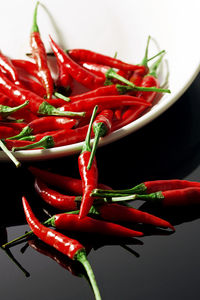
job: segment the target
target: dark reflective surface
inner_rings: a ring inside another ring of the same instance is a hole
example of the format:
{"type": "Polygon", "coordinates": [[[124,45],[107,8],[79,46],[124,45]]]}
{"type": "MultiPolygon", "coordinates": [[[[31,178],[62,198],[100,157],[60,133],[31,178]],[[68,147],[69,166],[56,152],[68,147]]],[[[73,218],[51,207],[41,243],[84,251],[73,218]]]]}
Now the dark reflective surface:
{"type": "MultiPolygon", "coordinates": [[[[175,225],[176,232],[172,234],[163,230],[155,230],[149,227],[142,227],[146,234],[144,238],[124,240],[106,239],[88,235],[75,236],[86,246],[88,252],[88,258],[93,268],[103,299],[127,300],[162,299],[199,299],[200,241],[199,237],[200,219],[200,207],[193,207],[185,209],[171,209],[163,210],[158,207],[151,207],[141,202],[135,202],[136,206],[165,218],[175,225]]],[[[157,119],[142,129],[112,144],[98,149],[97,158],[99,169],[99,180],[115,188],[126,188],[146,180],[174,178],[186,179],[200,181],[200,103],[199,99],[200,91],[200,76],[198,76],[194,83],[175,105],[157,119]]],[[[93,299],[93,295],[83,269],[78,265],[73,263],[55,251],[53,251],[37,240],[21,243],[11,248],[9,255],[13,254],[15,259],[21,264],[21,270],[3,249],[0,253],[1,278],[0,283],[1,299],[10,300],[39,299],[37,300],[93,299]]],[[[30,163],[24,164],[22,169],[16,170],[12,163],[1,163],[1,204],[0,239],[2,243],[24,233],[27,229],[21,203],[21,196],[25,194],[37,215],[41,220],[45,218],[44,208],[49,208],[41,203],[33,188],[33,176],[26,170],[30,163]]],[[[32,165],[70,176],[79,177],[77,162],[77,155],[50,161],[33,163],[32,165]]]]}

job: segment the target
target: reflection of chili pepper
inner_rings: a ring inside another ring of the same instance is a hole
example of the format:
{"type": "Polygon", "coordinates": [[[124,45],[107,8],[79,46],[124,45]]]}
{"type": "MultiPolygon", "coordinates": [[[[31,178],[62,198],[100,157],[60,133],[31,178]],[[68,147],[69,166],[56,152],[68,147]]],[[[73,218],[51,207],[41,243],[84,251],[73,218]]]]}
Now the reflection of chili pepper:
{"type": "Polygon", "coordinates": [[[130,237],[143,236],[143,233],[122,226],[117,224],[100,220],[95,219],[87,216],[82,219],[80,219],[78,215],[74,214],[68,214],[62,213],[64,214],[58,214],[50,218],[48,222],[45,222],[45,224],[50,225],[60,230],[64,230],[81,232],[96,233],[106,235],[116,236],[123,237],[130,237]]]}
{"type": "Polygon", "coordinates": [[[87,273],[91,283],[96,299],[96,300],[100,300],[101,298],[96,282],[93,272],[89,263],[87,259],[85,250],[83,246],[79,242],[64,235],[52,229],[46,227],[39,222],[34,215],[25,197],[23,197],[23,206],[27,221],[29,225],[33,231],[33,233],[37,236],[43,241],[49,245],[55,248],[62,253],[66,255],[73,260],[79,261],[84,267],[87,273]]]}
{"type": "Polygon", "coordinates": [[[84,116],[84,113],[80,113],[76,112],[75,114],[71,112],[62,112],[49,104],[42,98],[30,91],[16,86],[15,84],[10,81],[1,73],[0,74],[0,91],[6,95],[11,98],[18,104],[25,103],[23,102],[30,99],[29,104],[28,106],[31,111],[36,114],[54,115],[67,116],[84,116]]]}
{"type": "Polygon", "coordinates": [[[53,93],[53,82],[50,71],[48,67],[47,61],[47,57],[44,45],[40,36],[39,29],[37,23],[37,13],[39,2],[37,2],[34,12],[33,22],[30,39],[30,44],[31,46],[33,59],[35,60],[38,70],[39,75],[41,79],[41,83],[42,83],[46,90],[47,98],[51,98],[51,97],[53,93]]]}
{"type": "Polygon", "coordinates": [[[51,258],[52,259],[62,267],[67,270],[73,275],[78,276],[80,276],[80,271],[79,271],[81,264],[80,266],[77,262],[70,259],[61,253],[57,250],[51,247],[40,240],[38,239],[30,239],[32,240],[28,240],[28,242],[29,246],[38,252],[42,254],[51,258]]]}
{"type": "Polygon", "coordinates": [[[153,202],[154,203],[160,203],[164,206],[182,206],[189,205],[200,204],[200,186],[198,187],[191,187],[162,191],[160,191],[153,193],[145,195],[138,195],[137,198],[142,200],[149,201],[149,200],[153,202]]]}
{"type": "Polygon", "coordinates": [[[73,59],[77,61],[91,62],[93,63],[105,65],[122,70],[129,71],[133,71],[139,69],[144,71],[144,75],[145,73],[146,69],[142,66],[135,65],[126,63],[114,58],[104,55],[88,50],[82,49],[73,49],[67,51],[70,56],[73,59]]]}
{"type": "Polygon", "coordinates": [[[55,55],[57,59],[57,61],[60,61],[63,65],[68,73],[78,82],[91,89],[93,89],[103,85],[105,80],[104,78],[97,76],[85,69],[70,58],[68,54],[63,51],[53,40],[50,36],[50,44],[55,55]]]}
{"type": "Polygon", "coordinates": [[[88,168],[90,168],[91,165],[97,148],[100,137],[103,137],[107,135],[111,131],[112,123],[113,111],[111,110],[103,110],[96,118],[94,121],[92,126],[93,128],[94,135],[95,135],[92,149],[90,157],[88,164],[88,168]]]}
{"type": "Polygon", "coordinates": [[[78,208],[76,202],[76,200],[81,198],[81,196],[70,196],[61,194],[49,188],[45,183],[40,180],[36,178],[34,186],[37,192],[42,198],[45,202],[54,207],[61,210],[70,211],[77,210],[78,208]]]}
{"type": "Polygon", "coordinates": [[[42,117],[32,121],[25,127],[23,129],[18,135],[13,137],[13,139],[19,139],[25,136],[31,135],[35,135],[35,134],[44,132],[48,131],[52,131],[62,129],[70,129],[79,123],[78,122],[78,121],[74,119],[70,119],[66,117],[59,117],[53,116],[50,116],[46,117],[42,117]]]}
{"type": "Polygon", "coordinates": [[[138,223],[149,224],[160,227],[171,228],[172,230],[176,230],[174,228],[169,222],[150,214],[131,207],[128,207],[120,205],[113,203],[107,203],[96,208],[99,213],[100,217],[104,219],[113,222],[131,222],[138,223]]]}
{"type": "Polygon", "coordinates": [[[80,210],[79,217],[81,219],[85,217],[89,211],[92,205],[93,201],[94,198],[91,196],[91,192],[97,187],[98,181],[98,171],[97,166],[96,159],[94,156],[93,161],[91,166],[88,170],[88,164],[91,153],[90,138],[92,128],[92,124],[95,117],[96,112],[98,108],[99,107],[95,106],[92,115],[88,128],[88,129],[84,144],[83,143],[82,151],[78,158],[78,162],[80,177],[81,175],[83,189],[83,193],[80,210]]]}

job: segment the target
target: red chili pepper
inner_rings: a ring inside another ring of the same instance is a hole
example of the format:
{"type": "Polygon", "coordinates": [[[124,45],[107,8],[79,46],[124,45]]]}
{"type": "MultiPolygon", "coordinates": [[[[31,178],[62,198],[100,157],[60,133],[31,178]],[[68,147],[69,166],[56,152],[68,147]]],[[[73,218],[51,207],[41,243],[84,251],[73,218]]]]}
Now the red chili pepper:
{"type": "Polygon", "coordinates": [[[144,105],[144,106],[148,107],[152,104],[145,102],[147,101],[140,98],[128,95],[111,95],[109,96],[100,96],[86,99],[82,100],[78,100],[74,102],[66,104],[61,107],[60,108],[61,111],[69,111],[71,110],[75,112],[76,111],[81,111],[83,108],[85,112],[86,110],[86,117],[94,107],[94,106],[98,104],[100,112],[103,109],[109,109],[114,108],[120,106],[135,106],[139,107],[144,105]]]}
{"type": "Polygon", "coordinates": [[[2,126],[1,124],[0,129],[0,139],[2,139],[10,137],[18,133],[20,131],[13,128],[6,126],[2,126]]]}
{"type": "MultiPolygon", "coordinates": [[[[55,186],[62,189],[68,193],[71,193],[77,195],[82,195],[83,191],[82,186],[82,181],[79,179],[74,178],[54,173],[44,170],[39,169],[31,166],[32,167],[29,167],[30,172],[36,177],[48,184],[55,186]]],[[[112,189],[106,185],[102,184],[98,184],[98,187],[107,190],[112,189]]]]}
{"type": "Polygon", "coordinates": [[[143,233],[138,231],[133,230],[117,224],[100,220],[94,219],[90,217],[87,217],[87,216],[82,219],[80,219],[78,215],[74,214],[70,214],[62,213],[63,214],[58,214],[50,218],[45,224],[50,225],[60,230],[64,230],[81,232],[96,233],[103,235],[108,235],[122,237],[136,237],[143,236],[143,233]]]}
{"type": "Polygon", "coordinates": [[[12,139],[20,139],[26,136],[33,135],[40,133],[44,133],[48,131],[53,131],[65,129],[70,129],[77,125],[78,124],[78,120],[74,119],[70,119],[66,117],[59,117],[53,116],[49,116],[47,117],[42,117],[32,121],[25,127],[22,130],[18,135],[13,137],[12,139]]]}
{"type": "Polygon", "coordinates": [[[29,146],[33,144],[34,142],[29,141],[17,140],[4,139],[3,142],[9,150],[11,150],[15,147],[17,148],[22,147],[29,146]]]}
{"type": "Polygon", "coordinates": [[[101,65],[93,63],[84,62],[80,62],[78,63],[86,69],[98,76],[103,78],[105,81],[105,75],[110,68],[109,66],[101,65]]]}
{"type": "Polygon", "coordinates": [[[78,160],[79,171],[82,181],[83,193],[79,216],[80,219],[85,218],[88,213],[93,203],[94,198],[91,196],[91,192],[97,187],[98,181],[98,172],[96,159],[94,156],[92,164],[89,169],[88,167],[88,163],[90,158],[91,153],[90,138],[92,128],[92,124],[95,117],[96,112],[98,108],[99,107],[95,106],[92,115],[88,128],[87,134],[83,145],[81,154],[79,155],[78,160]]]}
{"type": "Polygon", "coordinates": [[[23,121],[24,122],[15,122],[14,120],[10,121],[6,120],[7,121],[0,121],[0,127],[3,126],[9,127],[19,132],[20,131],[28,124],[23,121]]]}
{"type": "Polygon", "coordinates": [[[81,62],[81,61],[105,65],[110,66],[110,67],[126,71],[134,71],[138,69],[139,69],[144,72],[144,75],[146,73],[146,69],[142,66],[135,65],[126,63],[122,61],[115,58],[111,57],[101,54],[88,50],[82,49],[73,49],[67,51],[71,58],[77,61],[81,62]]]}
{"type": "Polygon", "coordinates": [[[75,201],[80,200],[81,197],[79,196],[72,196],[64,195],[51,189],[43,182],[39,179],[36,178],[34,186],[36,191],[42,198],[45,202],[54,207],[61,210],[69,211],[73,211],[78,209],[77,202],[75,201]]]}
{"type": "Polygon", "coordinates": [[[23,108],[29,104],[29,101],[25,101],[23,104],[13,107],[2,105],[0,103],[0,119],[3,119],[16,112],[23,108]]]}
{"type": "Polygon", "coordinates": [[[41,84],[29,77],[21,76],[19,73],[19,78],[20,82],[24,88],[29,90],[43,98],[44,96],[45,98],[46,92],[44,88],[41,84]]]}
{"type": "Polygon", "coordinates": [[[17,71],[13,65],[10,59],[2,54],[2,52],[0,52],[0,70],[8,76],[10,80],[12,80],[15,84],[20,86],[22,84],[20,84],[18,76],[17,71]]]}
{"type": "Polygon", "coordinates": [[[88,168],[90,168],[96,151],[100,137],[103,137],[109,134],[111,130],[112,125],[113,111],[111,110],[103,110],[96,118],[94,121],[92,126],[94,134],[95,135],[94,138],[92,149],[90,157],[88,164],[88,168]]]}
{"type": "MultiPolygon", "coordinates": [[[[114,131],[132,122],[138,118],[143,113],[146,108],[142,106],[134,110],[130,108],[123,114],[122,118],[123,119],[118,122],[114,123],[112,129],[114,131]]],[[[162,57],[162,55],[157,62],[153,65],[152,70],[149,74],[144,77],[141,83],[142,88],[143,87],[154,87],[159,88],[159,83],[157,78],[156,71],[161,61],[162,57]]],[[[157,92],[153,91],[138,91],[136,94],[137,97],[145,99],[148,103],[152,103],[155,98],[157,94],[157,92]]]]}
{"type": "Polygon", "coordinates": [[[190,187],[163,191],[159,191],[157,192],[145,195],[137,195],[137,199],[139,199],[147,201],[151,201],[154,203],[160,203],[164,206],[180,206],[195,205],[200,204],[200,186],[196,187],[190,187]]]}
{"type": "Polygon", "coordinates": [[[137,223],[150,224],[155,226],[167,228],[172,228],[170,229],[175,230],[173,226],[167,221],[148,213],[139,210],[131,207],[128,207],[120,205],[113,203],[107,203],[96,208],[99,213],[99,214],[103,219],[114,222],[130,222],[137,223]]]}
{"type": "Polygon", "coordinates": [[[96,299],[96,300],[100,300],[101,298],[96,282],[93,272],[89,263],[86,256],[86,252],[84,246],[77,241],[66,236],[52,229],[48,228],[40,223],[36,218],[31,209],[31,208],[24,196],[22,200],[23,202],[23,206],[27,221],[34,234],[44,242],[49,245],[55,248],[59,251],[73,260],[79,261],[84,267],[86,271],[93,289],[96,299]]]}
{"type": "Polygon", "coordinates": [[[41,77],[39,73],[38,72],[36,64],[30,61],[17,59],[12,59],[11,61],[13,65],[17,68],[19,68],[19,69],[24,71],[30,75],[38,79],[39,83],[41,81],[41,77]]]}
{"type": "Polygon", "coordinates": [[[30,39],[30,44],[32,51],[32,56],[36,63],[38,69],[39,77],[40,75],[42,85],[45,87],[46,91],[47,98],[51,98],[53,93],[53,82],[50,71],[48,66],[47,59],[46,51],[40,35],[39,30],[37,23],[37,13],[39,2],[37,2],[34,12],[33,22],[30,39]]]}
{"type": "Polygon", "coordinates": [[[62,112],[49,104],[42,98],[30,91],[19,87],[14,84],[10,81],[1,73],[0,74],[0,91],[6,95],[7,96],[11,98],[18,104],[25,103],[23,102],[30,99],[28,107],[33,113],[38,114],[52,115],[69,116],[84,116],[85,113],[81,112],[76,112],[75,115],[71,112],[62,112]]]}
{"type": "MultiPolygon", "coordinates": [[[[23,147],[15,147],[11,150],[13,151],[24,150],[38,148],[42,148],[46,149],[56,147],[63,146],[80,142],[84,140],[85,135],[87,131],[88,126],[87,125],[82,127],[74,129],[65,129],[54,132],[49,132],[33,136],[36,141],[37,139],[37,142],[31,144],[23,147]]],[[[26,137],[22,138],[25,139],[25,138],[26,137]]]]}
{"type": "Polygon", "coordinates": [[[69,55],[60,48],[50,36],[50,44],[53,51],[56,57],[58,62],[60,61],[60,62],[69,74],[77,81],[83,85],[91,89],[94,89],[100,86],[104,85],[104,83],[105,79],[101,77],[97,76],[85,69],[70,58],[69,55]]]}

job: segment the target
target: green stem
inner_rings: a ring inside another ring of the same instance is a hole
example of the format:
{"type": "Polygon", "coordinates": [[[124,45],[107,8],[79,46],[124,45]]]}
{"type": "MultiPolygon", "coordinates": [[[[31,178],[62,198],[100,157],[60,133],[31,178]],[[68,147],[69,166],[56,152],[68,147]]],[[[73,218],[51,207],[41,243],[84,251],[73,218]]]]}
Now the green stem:
{"type": "MultiPolygon", "coordinates": [[[[118,74],[111,68],[106,73],[106,77],[109,78],[114,78],[128,85],[129,86],[131,86],[134,90],[143,91],[159,92],[166,93],[170,93],[172,92],[168,89],[164,89],[155,87],[142,87],[134,85],[134,84],[125,78],[118,74]]],[[[148,75],[150,75],[149,73],[148,75]]]]}
{"type": "Polygon", "coordinates": [[[13,162],[17,168],[21,166],[21,164],[15,157],[8,149],[2,141],[1,139],[0,142],[0,147],[4,152],[13,162]]]}
{"type": "Polygon", "coordinates": [[[62,111],[58,108],[56,108],[48,103],[49,102],[43,101],[40,106],[38,112],[38,114],[47,115],[63,116],[78,117],[83,117],[85,116],[85,112],[78,112],[66,111],[62,111]]]}
{"type": "Polygon", "coordinates": [[[21,150],[25,150],[39,148],[45,148],[43,149],[53,148],[54,146],[54,141],[52,136],[48,135],[48,136],[43,137],[41,140],[32,144],[20,147],[13,147],[12,150],[13,152],[21,150]]]}
{"type": "Polygon", "coordinates": [[[25,101],[24,103],[20,105],[15,107],[11,107],[2,105],[0,105],[0,115],[4,118],[5,118],[11,114],[23,108],[29,104],[29,101],[25,101]]]}
{"type": "Polygon", "coordinates": [[[93,130],[95,135],[92,148],[91,152],[90,157],[87,168],[89,170],[91,167],[96,151],[100,137],[101,137],[105,136],[107,132],[107,128],[104,123],[100,122],[101,123],[97,123],[96,126],[93,126],[93,130]]]}
{"type": "Polygon", "coordinates": [[[17,140],[23,138],[24,136],[28,136],[30,135],[32,131],[31,127],[27,126],[25,126],[20,133],[16,135],[9,138],[9,140],[17,140]]]}
{"type": "Polygon", "coordinates": [[[145,192],[146,192],[147,189],[144,183],[139,184],[129,189],[115,190],[111,190],[95,189],[92,194],[93,195],[95,196],[96,194],[101,195],[102,195],[103,198],[103,195],[110,196],[110,197],[122,194],[126,194],[130,195],[135,194],[141,194],[145,192]]]}
{"type": "Polygon", "coordinates": [[[55,92],[54,95],[58,98],[63,100],[67,102],[70,102],[70,98],[65,96],[62,94],[58,92],[55,92]]]}
{"type": "Polygon", "coordinates": [[[157,61],[151,66],[150,71],[148,75],[151,75],[155,77],[156,79],[157,77],[157,73],[158,67],[159,67],[164,55],[165,54],[161,55],[157,61]]]}
{"type": "Polygon", "coordinates": [[[147,66],[148,59],[148,55],[149,43],[151,38],[152,37],[148,36],[147,45],[146,44],[145,54],[143,59],[141,63],[141,65],[145,66],[146,68],[147,66]]]}
{"type": "Polygon", "coordinates": [[[39,29],[37,23],[37,13],[39,2],[39,0],[36,4],[34,11],[33,20],[33,22],[31,32],[39,32],[39,29]]]}
{"type": "Polygon", "coordinates": [[[96,300],[101,300],[100,292],[99,291],[94,274],[90,264],[88,260],[87,261],[86,253],[84,249],[82,249],[77,252],[75,257],[73,258],[78,261],[82,264],[86,271],[90,281],[95,297],[96,300]]]}
{"type": "Polygon", "coordinates": [[[159,52],[155,55],[148,59],[147,58],[147,62],[148,62],[161,55],[162,54],[167,53],[165,52],[167,51],[163,50],[159,52]]]}
{"type": "Polygon", "coordinates": [[[97,105],[96,105],[93,110],[93,111],[90,121],[88,128],[88,129],[84,143],[82,148],[82,152],[81,153],[85,152],[83,151],[87,151],[91,152],[90,139],[92,127],[92,124],[96,115],[96,114],[98,107],[97,105]]]}

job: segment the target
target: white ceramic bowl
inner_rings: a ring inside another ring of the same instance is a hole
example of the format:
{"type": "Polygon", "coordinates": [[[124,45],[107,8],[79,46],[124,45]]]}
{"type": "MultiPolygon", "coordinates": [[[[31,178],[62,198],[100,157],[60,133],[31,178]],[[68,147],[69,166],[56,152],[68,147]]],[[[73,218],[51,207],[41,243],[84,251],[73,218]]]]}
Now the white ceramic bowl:
{"type": "MultiPolygon", "coordinates": [[[[72,1],[60,0],[42,0],[43,7],[39,7],[38,16],[38,23],[41,35],[47,49],[50,50],[48,43],[48,33],[64,48],[84,48],[89,49],[113,56],[117,50],[118,57],[128,62],[139,63],[143,56],[148,34],[152,36],[156,42],[151,42],[149,56],[154,54],[160,49],[167,50],[166,58],[170,74],[169,79],[169,87],[172,93],[163,95],[160,101],[149,111],[137,120],[102,139],[100,144],[104,145],[112,142],[137,130],[151,121],[168,109],[183,93],[190,85],[200,70],[200,39],[198,33],[200,26],[200,20],[199,16],[200,6],[199,0],[184,1],[178,0],[158,1],[160,0],[123,0],[100,0],[76,0],[72,1]]],[[[0,19],[1,37],[1,51],[12,58],[23,58],[25,53],[29,50],[29,35],[33,16],[33,12],[36,2],[31,0],[22,0],[14,1],[8,0],[1,3],[0,19]]],[[[82,143],[44,150],[29,150],[16,152],[16,157],[21,160],[38,160],[71,155],[80,151],[82,143]]],[[[162,82],[166,73],[166,64],[163,64],[159,77],[162,82]]],[[[7,156],[1,152],[0,160],[8,160],[7,156]]]]}

